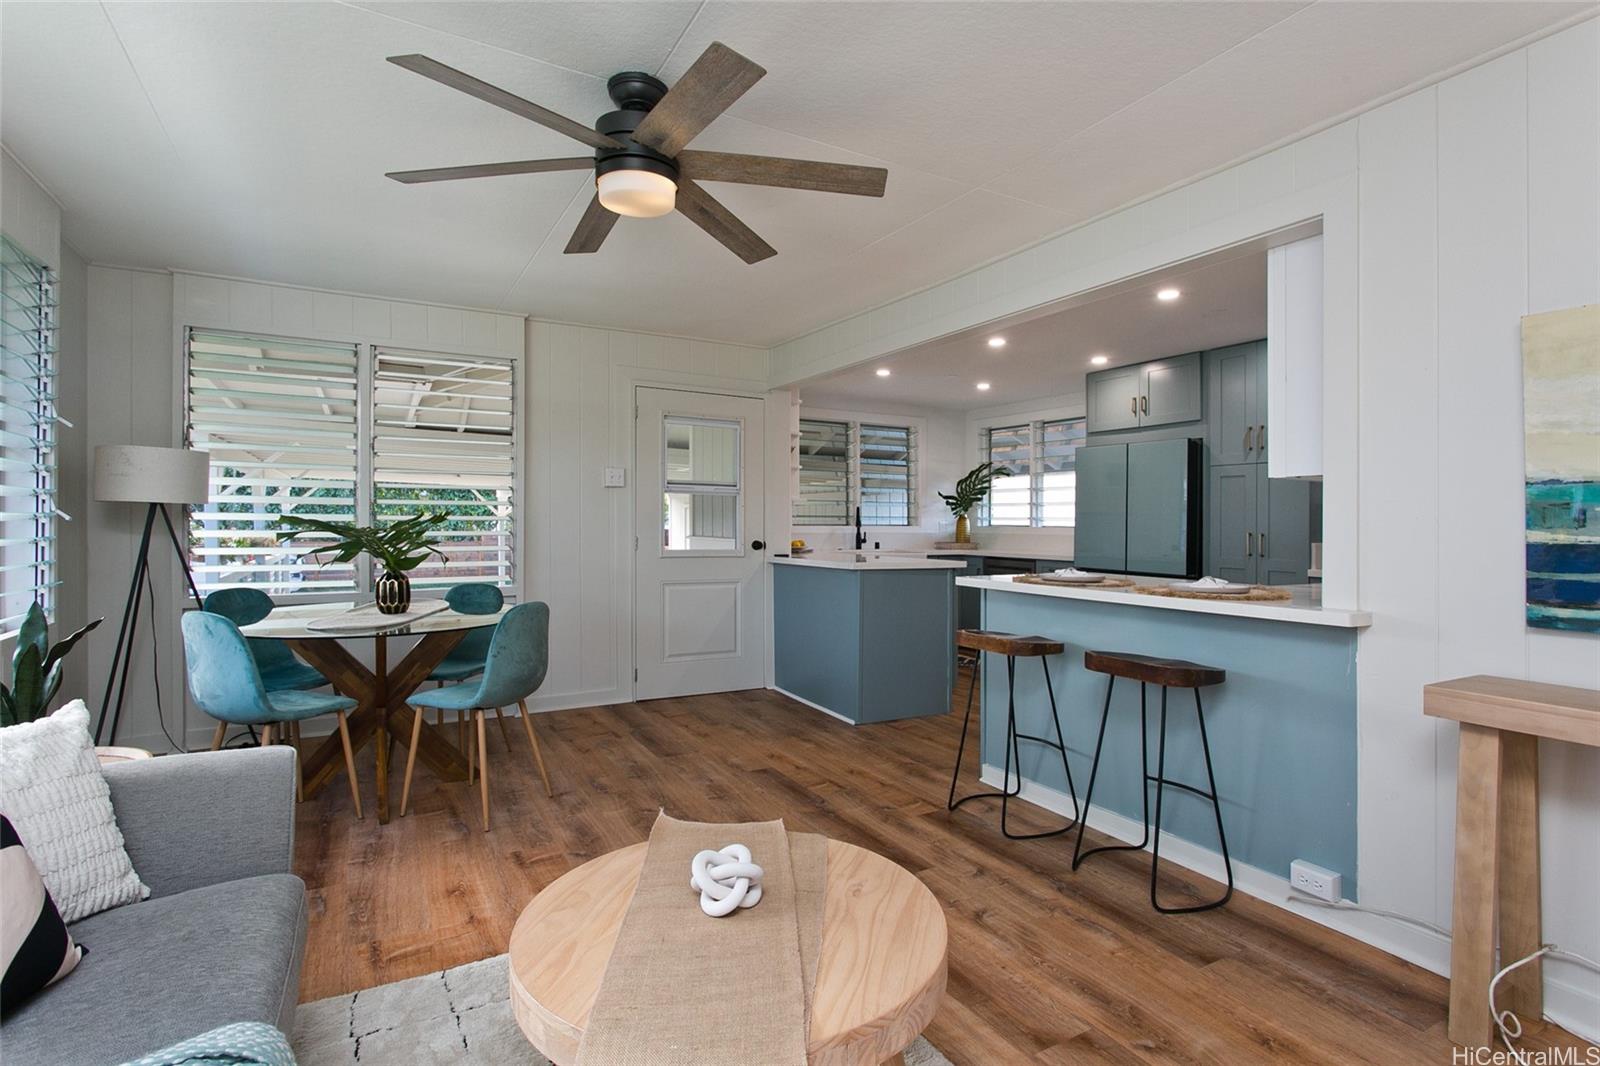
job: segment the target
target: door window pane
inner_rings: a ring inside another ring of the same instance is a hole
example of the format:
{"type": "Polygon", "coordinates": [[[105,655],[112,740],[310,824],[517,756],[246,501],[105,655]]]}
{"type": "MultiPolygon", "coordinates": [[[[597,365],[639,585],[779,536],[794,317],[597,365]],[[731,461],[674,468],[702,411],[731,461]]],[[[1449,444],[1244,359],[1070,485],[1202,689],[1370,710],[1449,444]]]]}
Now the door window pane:
{"type": "Polygon", "coordinates": [[[666,551],[738,551],[740,542],[740,425],[735,422],[669,417],[663,420],[663,483],[662,546],[666,551]]]}

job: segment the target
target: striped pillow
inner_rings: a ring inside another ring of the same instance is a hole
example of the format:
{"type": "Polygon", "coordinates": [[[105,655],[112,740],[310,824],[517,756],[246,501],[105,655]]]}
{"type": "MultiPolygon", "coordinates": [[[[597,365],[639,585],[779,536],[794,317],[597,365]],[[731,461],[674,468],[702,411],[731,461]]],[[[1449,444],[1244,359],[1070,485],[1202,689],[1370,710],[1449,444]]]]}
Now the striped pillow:
{"type": "Polygon", "coordinates": [[[87,950],[74,943],[33,863],[8,818],[0,814],[0,960],[4,965],[4,976],[0,983],[0,1014],[8,1014],[29,997],[70,973],[87,950]]]}

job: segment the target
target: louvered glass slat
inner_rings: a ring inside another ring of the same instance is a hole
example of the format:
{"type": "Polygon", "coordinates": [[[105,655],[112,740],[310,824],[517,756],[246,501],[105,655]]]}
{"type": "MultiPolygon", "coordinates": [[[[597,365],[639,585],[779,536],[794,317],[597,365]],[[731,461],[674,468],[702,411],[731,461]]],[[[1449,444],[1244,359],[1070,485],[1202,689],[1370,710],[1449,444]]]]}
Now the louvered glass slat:
{"type": "Polygon", "coordinates": [[[792,520],[797,525],[844,525],[849,523],[851,507],[850,484],[850,427],[848,423],[809,419],[801,419],[798,447],[798,494],[792,510],[792,520]]]}
{"type": "Polygon", "coordinates": [[[860,428],[859,472],[863,524],[876,526],[911,525],[915,510],[913,484],[915,434],[912,428],[863,424],[860,428]]]}
{"type": "Polygon", "coordinates": [[[988,505],[987,521],[989,525],[1027,526],[1032,523],[1031,487],[1032,425],[991,428],[988,432],[988,459],[996,470],[1006,470],[1009,474],[992,479],[988,505]]]}
{"type": "Polygon", "coordinates": [[[310,551],[320,540],[308,537],[283,545],[277,539],[279,516],[293,514],[346,522],[356,520],[359,443],[357,347],[349,345],[193,330],[188,334],[187,442],[212,454],[209,502],[190,511],[190,561],[202,593],[221,587],[249,584],[273,595],[357,590],[357,572],[353,563],[321,565],[310,551]]]}
{"type": "Polygon", "coordinates": [[[1084,419],[1049,421],[1042,423],[1040,432],[1039,515],[1039,524],[1048,527],[1070,527],[1075,525],[1076,480],[1075,463],[1076,451],[1087,439],[1084,419]]]}
{"type": "Polygon", "coordinates": [[[432,557],[409,574],[414,587],[441,587],[472,579],[510,586],[515,578],[513,513],[517,455],[515,428],[515,364],[509,360],[378,348],[373,355],[373,521],[393,523],[418,513],[449,512],[451,520],[435,532],[435,539],[447,558],[432,557]]]}
{"type": "Polygon", "coordinates": [[[51,615],[56,585],[55,533],[57,513],[55,455],[57,419],[55,404],[55,350],[57,293],[54,273],[7,238],[0,237],[0,454],[0,492],[6,501],[0,509],[0,636],[9,636],[34,602],[51,615]]]}

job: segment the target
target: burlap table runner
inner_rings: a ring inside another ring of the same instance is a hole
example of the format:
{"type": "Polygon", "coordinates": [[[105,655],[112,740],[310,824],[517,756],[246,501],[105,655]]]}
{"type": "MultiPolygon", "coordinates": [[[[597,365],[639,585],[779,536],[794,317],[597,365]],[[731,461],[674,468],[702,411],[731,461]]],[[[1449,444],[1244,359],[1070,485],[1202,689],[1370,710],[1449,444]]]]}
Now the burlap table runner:
{"type": "Polygon", "coordinates": [[[576,1066],[697,1066],[712,1062],[762,1063],[766,1066],[805,1066],[811,993],[819,955],[826,880],[826,839],[812,834],[787,834],[781,821],[726,824],[683,822],[661,813],[655,823],[637,887],[624,919],[580,1044],[576,1066]],[[744,843],[764,872],[762,901],[723,918],[706,917],[688,883],[690,860],[699,851],[744,843]]]}
{"type": "Polygon", "coordinates": [[[1136,589],[1136,593],[1159,596],[1207,600],[1246,602],[1279,602],[1292,600],[1292,594],[1285,589],[1256,585],[1246,592],[1230,594],[1226,593],[1210,593],[1196,590],[1178,589],[1167,586],[1141,586],[1136,589]]]}

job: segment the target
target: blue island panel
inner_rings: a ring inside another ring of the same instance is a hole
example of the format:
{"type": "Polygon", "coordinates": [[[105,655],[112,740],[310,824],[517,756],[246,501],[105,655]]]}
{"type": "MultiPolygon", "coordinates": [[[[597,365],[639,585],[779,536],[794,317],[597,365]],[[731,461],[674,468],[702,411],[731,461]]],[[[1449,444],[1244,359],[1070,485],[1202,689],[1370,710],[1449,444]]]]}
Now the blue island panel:
{"type": "MultiPolygon", "coordinates": [[[[984,591],[984,628],[1049,636],[1066,644],[1065,654],[1048,659],[1080,803],[1087,788],[1107,677],[1083,668],[1084,650],[1116,651],[1191,660],[1227,670],[1227,682],[1201,691],[1228,844],[1233,859],[1286,878],[1290,862],[1299,857],[1343,874],[1345,895],[1356,899],[1356,630],[1013,593],[984,591]]],[[[1094,798],[1095,805],[1138,821],[1142,815],[1139,774],[1139,684],[1118,678],[1094,798]]],[[[1172,689],[1168,697],[1167,777],[1204,788],[1205,776],[1191,690],[1172,689]]],[[[1209,802],[1169,787],[1164,797],[1163,830],[1205,848],[1218,849],[1209,802]]],[[[983,749],[985,765],[1003,767],[1006,690],[1004,658],[985,654],[983,749]]],[[[1038,663],[1018,660],[1016,696],[1019,732],[1051,736],[1046,692],[1038,663]]],[[[1054,751],[1021,742],[1021,766],[1024,779],[1065,792],[1065,778],[1054,751]]],[[[1150,773],[1155,775],[1161,689],[1147,687],[1150,773]]]]}

